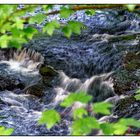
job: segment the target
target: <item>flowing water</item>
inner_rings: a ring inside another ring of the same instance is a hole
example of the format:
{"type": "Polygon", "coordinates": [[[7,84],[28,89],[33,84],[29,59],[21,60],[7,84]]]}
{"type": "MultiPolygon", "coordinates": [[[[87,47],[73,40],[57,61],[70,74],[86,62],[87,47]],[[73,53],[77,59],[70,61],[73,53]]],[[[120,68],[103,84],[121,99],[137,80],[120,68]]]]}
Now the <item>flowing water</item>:
{"type": "MultiPolygon", "coordinates": [[[[44,125],[38,125],[37,121],[40,117],[43,110],[47,108],[50,109],[54,108],[61,113],[68,111],[58,105],[64,99],[72,92],[84,91],[90,94],[94,97],[93,101],[103,101],[115,95],[113,88],[113,83],[111,76],[115,70],[119,68],[121,65],[122,60],[127,51],[136,51],[140,49],[139,43],[140,37],[140,19],[137,14],[128,12],[121,10],[106,10],[105,12],[97,11],[96,15],[91,17],[85,15],[83,11],[77,13],[71,17],[74,20],[80,20],[88,26],[87,30],[83,31],[80,36],[73,35],[71,39],[65,38],[60,32],[56,32],[53,37],[48,37],[47,35],[39,36],[33,40],[27,45],[25,47],[33,48],[42,54],[43,57],[38,53],[32,50],[31,51],[27,49],[11,54],[1,50],[0,73],[1,78],[0,97],[0,125],[15,128],[13,135],[70,135],[70,130],[71,120],[70,116],[64,117],[61,122],[48,131],[44,125]],[[59,73],[51,88],[47,86],[42,97],[37,97],[26,93],[18,92],[26,87],[26,86],[31,85],[40,81],[41,77],[38,70],[42,63],[53,66],[57,71],[59,73]],[[11,87],[7,86],[9,84],[13,85],[11,87]]],[[[76,107],[81,106],[80,104],[76,104],[76,107]]],[[[58,18],[56,15],[52,18],[58,18]]],[[[60,20],[65,23],[65,21],[60,20]]]]}
{"type": "MultiPolygon", "coordinates": [[[[63,71],[58,71],[59,74],[56,81],[56,86],[54,83],[52,90],[48,94],[49,90],[48,89],[44,91],[44,97],[40,98],[29,94],[22,93],[17,92],[17,88],[15,89],[7,90],[7,87],[0,92],[0,115],[1,117],[0,124],[7,127],[11,127],[15,129],[13,135],[66,135],[70,133],[69,130],[68,123],[70,126],[71,122],[70,116],[65,117],[60,124],[56,126],[50,130],[47,130],[45,126],[40,126],[36,123],[41,116],[41,112],[45,109],[50,109],[54,108],[61,113],[65,111],[65,109],[59,106],[59,103],[65,99],[71,92],[77,92],[82,91],[90,93],[94,93],[98,95],[92,95],[97,97],[97,98],[102,96],[97,94],[101,92],[105,92],[106,87],[110,88],[111,94],[104,95],[105,99],[114,95],[112,86],[109,83],[109,78],[111,74],[107,74],[99,76],[94,76],[89,79],[82,81],[80,79],[68,77],[63,71]],[[49,101],[45,100],[49,95],[53,98],[49,101]],[[94,89],[94,92],[90,91],[94,89]],[[52,94],[56,95],[52,97],[52,94]]],[[[35,62],[29,63],[26,60],[29,51],[25,49],[18,53],[13,53],[17,56],[7,60],[2,60],[0,64],[1,68],[5,66],[4,70],[8,76],[12,76],[16,78],[15,80],[20,80],[25,86],[35,83],[39,82],[40,78],[38,77],[40,76],[37,67],[39,63],[42,63],[42,59],[40,55],[34,52],[33,59],[30,55],[30,60],[35,62]],[[40,57],[35,61],[36,56],[40,57]],[[41,62],[37,62],[38,59],[41,62]],[[24,55],[22,54],[24,51],[24,55]]],[[[73,108],[81,106],[82,105],[76,104],[73,108]]],[[[9,85],[13,82],[9,80],[9,85]]],[[[2,82],[6,84],[5,80],[0,82],[2,82]]],[[[104,98],[99,99],[104,101],[104,98]]],[[[4,73],[3,69],[0,71],[4,73]]]]}

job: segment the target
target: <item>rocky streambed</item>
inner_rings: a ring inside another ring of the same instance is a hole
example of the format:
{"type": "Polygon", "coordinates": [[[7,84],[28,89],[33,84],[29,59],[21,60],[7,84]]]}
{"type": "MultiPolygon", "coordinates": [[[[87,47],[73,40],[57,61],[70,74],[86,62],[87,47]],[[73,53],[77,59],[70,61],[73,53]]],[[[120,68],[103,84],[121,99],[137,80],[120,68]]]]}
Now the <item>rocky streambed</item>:
{"type": "MultiPolygon", "coordinates": [[[[80,21],[87,25],[87,29],[82,31],[81,35],[78,36],[74,35],[69,39],[65,38],[62,33],[58,31],[51,37],[45,34],[40,34],[38,35],[26,45],[24,45],[25,50],[11,54],[7,54],[7,50],[1,50],[0,77],[0,117],[1,115],[0,124],[6,127],[11,127],[15,129],[13,135],[69,135],[70,131],[69,127],[72,121],[69,115],[64,115],[61,123],[48,130],[46,129],[45,125],[38,125],[37,121],[41,115],[41,112],[46,108],[50,109],[54,108],[61,113],[65,111],[69,112],[70,108],[66,110],[58,105],[67,96],[72,92],[76,92],[80,90],[83,90],[89,94],[93,95],[95,99],[94,101],[107,101],[111,102],[115,105],[110,116],[105,116],[99,120],[106,121],[114,121],[123,117],[131,117],[139,119],[140,115],[139,106],[140,108],[140,102],[134,98],[135,90],[139,88],[140,84],[140,26],[140,18],[138,14],[129,12],[121,9],[111,10],[106,9],[105,11],[99,11],[93,16],[88,16],[83,13],[85,12],[78,12],[70,18],[80,21]],[[39,69],[41,64],[45,64],[47,67],[47,74],[40,73],[39,69]],[[26,91],[23,90],[29,85],[34,85],[26,91]],[[107,73],[113,72],[113,74],[109,74],[107,73]]],[[[138,129],[133,133],[139,133],[138,129]]]]}

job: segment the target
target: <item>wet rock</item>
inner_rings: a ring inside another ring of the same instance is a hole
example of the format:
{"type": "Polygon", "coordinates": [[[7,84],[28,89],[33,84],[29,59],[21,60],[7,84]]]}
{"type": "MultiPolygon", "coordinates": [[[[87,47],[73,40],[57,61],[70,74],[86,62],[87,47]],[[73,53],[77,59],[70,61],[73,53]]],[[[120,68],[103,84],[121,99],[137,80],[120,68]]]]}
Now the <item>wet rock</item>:
{"type": "Polygon", "coordinates": [[[59,72],[54,69],[54,68],[50,66],[44,66],[46,65],[42,66],[41,67],[39,70],[39,72],[42,77],[42,83],[46,86],[50,86],[51,87],[56,86],[58,77],[59,77],[59,72]]]}
{"type": "Polygon", "coordinates": [[[44,86],[41,84],[36,84],[31,86],[27,88],[25,88],[27,89],[22,92],[28,94],[33,95],[38,97],[42,97],[44,94],[43,95],[44,90],[43,92],[44,88],[44,86]]]}
{"type": "Polygon", "coordinates": [[[119,118],[123,118],[121,117],[126,118],[124,117],[129,118],[133,116],[133,115],[138,113],[139,111],[140,102],[138,101],[136,101],[135,97],[131,95],[132,96],[127,96],[119,100],[116,104],[114,108],[113,114],[118,116],[119,118]]]}
{"type": "Polygon", "coordinates": [[[50,66],[47,66],[43,65],[45,66],[42,65],[39,70],[39,73],[43,76],[54,76],[58,75],[58,73],[54,68],[50,66]]]}
{"type": "Polygon", "coordinates": [[[52,66],[58,70],[62,70],[69,76],[73,78],[88,78],[96,74],[108,72],[118,69],[122,63],[125,52],[128,51],[134,52],[140,49],[139,40],[139,28],[135,25],[132,29],[132,25],[135,20],[138,24],[140,21],[140,19],[137,14],[133,13],[133,14],[126,11],[116,10],[118,11],[112,10],[107,10],[102,12],[102,11],[98,12],[93,16],[85,18],[81,21],[87,25],[88,29],[83,31],[79,36],[74,35],[69,39],[63,36],[64,35],[57,30],[52,37],[46,35],[39,35],[34,38],[26,47],[30,47],[35,49],[41,53],[45,58],[45,64],[52,66]],[[136,28],[138,32],[134,32],[136,28]]]}
{"type": "Polygon", "coordinates": [[[106,99],[105,102],[109,103],[113,105],[117,104],[116,103],[120,98],[121,97],[117,95],[106,99]]]}
{"type": "Polygon", "coordinates": [[[125,69],[129,71],[134,71],[132,70],[140,69],[140,52],[135,53],[133,52],[128,52],[125,57],[124,59],[124,63],[123,64],[125,69]]]}
{"type": "MultiPolygon", "coordinates": [[[[113,111],[114,111],[113,114],[119,117],[117,117],[118,119],[116,120],[123,118],[132,118],[138,120],[140,120],[139,118],[140,116],[140,110],[139,112],[140,105],[140,101],[136,101],[135,97],[132,95],[128,95],[130,96],[127,96],[119,100],[116,104],[113,111]]],[[[135,135],[139,134],[140,130],[140,129],[135,127],[131,127],[128,129],[132,131],[127,131],[125,135],[127,135],[127,133],[129,134],[131,133],[135,135]]]]}
{"type": "Polygon", "coordinates": [[[136,53],[132,52],[128,52],[124,58],[122,65],[123,65],[122,69],[121,69],[117,71],[116,72],[114,76],[114,87],[115,93],[119,95],[124,94],[128,91],[137,89],[140,85],[140,79],[138,75],[138,71],[140,68],[140,57],[139,52],[136,53]]]}
{"type": "Polygon", "coordinates": [[[23,84],[19,81],[18,80],[7,75],[0,75],[0,91],[7,90],[11,90],[11,91],[18,88],[21,89],[22,89],[26,86],[23,84]]]}
{"type": "Polygon", "coordinates": [[[131,75],[133,74],[128,72],[129,71],[124,70],[120,70],[115,74],[117,75],[113,77],[115,77],[114,80],[114,87],[113,85],[115,93],[119,95],[127,93],[125,92],[131,90],[131,83],[134,79],[135,78],[131,75]]]}
{"type": "Polygon", "coordinates": [[[45,91],[49,91],[50,86],[51,88],[55,86],[56,86],[56,85],[58,81],[59,74],[53,67],[42,65],[39,69],[39,73],[41,77],[37,82],[30,85],[24,88],[24,89],[18,92],[23,93],[24,93],[32,95],[39,97],[43,97],[43,95],[46,95],[47,97],[47,92],[45,91]]]}
{"type": "Polygon", "coordinates": [[[101,123],[110,122],[108,123],[116,122],[118,120],[118,116],[108,115],[110,116],[104,116],[99,119],[99,122],[101,123]]]}
{"type": "Polygon", "coordinates": [[[87,93],[93,96],[93,97],[92,101],[94,102],[98,102],[105,101],[107,98],[112,97],[115,95],[113,87],[113,84],[111,78],[112,73],[107,73],[109,74],[104,74],[96,76],[94,76],[87,80],[86,81],[83,85],[82,87],[85,87],[83,86],[87,87],[86,93],[87,93]]]}

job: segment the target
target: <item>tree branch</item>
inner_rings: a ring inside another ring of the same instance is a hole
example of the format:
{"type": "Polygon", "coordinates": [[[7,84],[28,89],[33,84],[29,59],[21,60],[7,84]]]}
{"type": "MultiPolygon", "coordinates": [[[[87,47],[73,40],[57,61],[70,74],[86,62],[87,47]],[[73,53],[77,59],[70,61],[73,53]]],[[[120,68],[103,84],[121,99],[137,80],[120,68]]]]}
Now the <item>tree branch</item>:
{"type": "MultiPolygon", "coordinates": [[[[117,4],[115,5],[91,5],[87,6],[89,5],[85,5],[81,6],[83,5],[78,6],[74,6],[71,8],[70,9],[70,10],[77,11],[84,10],[93,9],[97,10],[98,9],[104,9],[111,8],[109,9],[114,8],[120,8],[125,6],[122,4],[117,4]]],[[[52,11],[50,12],[45,14],[46,16],[50,15],[54,15],[59,14],[61,10],[54,10],[56,11],[52,11]]],[[[27,17],[23,19],[27,22],[28,22],[28,21],[30,18],[31,17],[27,17]]],[[[140,4],[138,4],[137,5],[140,9],[139,5],[140,7],[140,4]]]]}
{"type": "MultiPolygon", "coordinates": [[[[122,4],[118,4],[106,5],[102,4],[104,5],[77,5],[70,8],[68,9],[75,11],[85,10],[92,9],[96,9],[94,10],[101,9],[105,9],[110,8],[108,9],[115,8],[124,8],[124,5],[122,4]]],[[[12,13],[7,17],[3,23],[3,25],[7,22],[13,22],[8,19],[16,14],[21,13],[19,12],[24,12],[25,10],[25,12],[29,9],[30,11],[30,8],[35,8],[39,6],[40,5],[33,5],[26,7],[19,10],[17,10],[12,13]]],[[[54,10],[56,11],[52,11],[45,14],[46,16],[59,14],[61,10],[54,10]]],[[[26,22],[28,23],[28,22],[31,17],[24,17],[20,18],[22,19],[26,22]]],[[[136,7],[137,10],[140,9],[140,4],[137,4],[136,7]]],[[[1,36],[3,34],[1,33],[0,33],[1,36]]]]}

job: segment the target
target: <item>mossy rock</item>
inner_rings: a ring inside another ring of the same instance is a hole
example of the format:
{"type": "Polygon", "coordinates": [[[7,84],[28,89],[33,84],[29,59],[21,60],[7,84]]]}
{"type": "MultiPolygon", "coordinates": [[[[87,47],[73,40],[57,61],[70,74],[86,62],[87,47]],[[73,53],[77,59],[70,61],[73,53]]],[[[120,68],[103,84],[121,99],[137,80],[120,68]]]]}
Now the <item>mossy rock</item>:
{"type": "Polygon", "coordinates": [[[53,67],[49,66],[42,65],[39,70],[39,72],[42,76],[53,77],[51,76],[56,76],[58,73],[53,67]]]}
{"type": "Polygon", "coordinates": [[[140,83],[140,81],[139,77],[136,76],[135,71],[133,72],[128,71],[123,69],[116,71],[113,77],[114,81],[114,85],[113,85],[115,93],[119,95],[125,94],[127,91],[133,90],[137,88],[140,83]]]}
{"type": "Polygon", "coordinates": [[[54,67],[42,65],[39,70],[40,75],[42,76],[40,80],[35,84],[28,87],[25,91],[26,94],[30,94],[38,97],[42,97],[43,96],[46,89],[46,88],[53,87],[57,79],[58,72],[53,68],[54,67]]]}
{"type": "Polygon", "coordinates": [[[26,94],[35,95],[33,96],[42,97],[44,95],[44,91],[45,87],[41,84],[36,84],[30,87],[26,90],[26,94]]]}
{"type": "Polygon", "coordinates": [[[128,52],[125,57],[124,60],[123,65],[126,70],[131,71],[135,70],[140,68],[140,52],[135,53],[133,52],[128,52]]]}
{"type": "Polygon", "coordinates": [[[131,52],[128,52],[126,56],[124,58],[123,65],[122,63],[123,67],[122,68],[116,71],[115,72],[114,77],[113,75],[114,83],[114,89],[115,93],[119,95],[124,94],[128,91],[137,89],[140,84],[140,76],[137,75],[139,75],[140,63],[140,52],[135,53],[131,52]]]}
{"type": "Polygon", "coordinates": [[[132,117],[135,113],[139,112],[140,102],[140,101],[136,101],[135,97],[132,95],[130,96],[126,96],[126,97],[119,100],[116,104],[113,110],[113,114],[118,116],[121,117],[132,117]]]}

